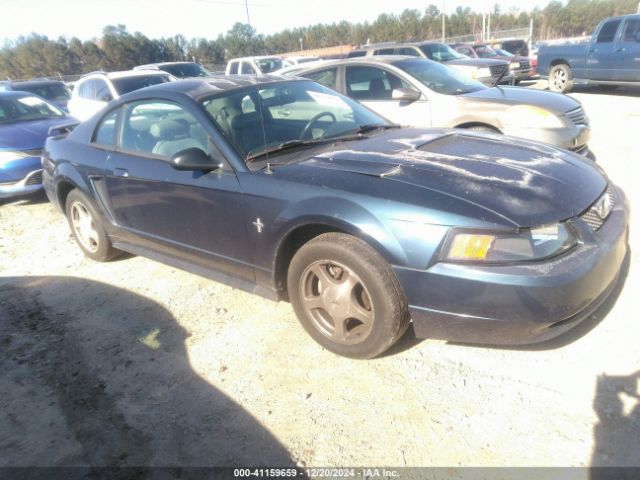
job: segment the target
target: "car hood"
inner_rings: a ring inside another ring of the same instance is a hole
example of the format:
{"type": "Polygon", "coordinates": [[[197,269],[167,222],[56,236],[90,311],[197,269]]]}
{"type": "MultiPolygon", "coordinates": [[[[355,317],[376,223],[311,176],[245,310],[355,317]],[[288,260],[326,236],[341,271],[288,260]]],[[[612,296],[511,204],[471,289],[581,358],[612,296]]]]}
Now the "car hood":
{"type": "Polygon", "coordinates": [[[488,67],[496,65],[504,65],[506,62],[503,60],[494,59],[474,58],[465,58],[461,59],[450,60],[443,62],[444,64],[451,65],[470,66],[482,68],[483,67],[488,67]]]}
{"type": "Polygon", "coordinates": [[[467,100],[486,102],[494,102],[511,105],[531,105],[543,108],[559,115],[562,115],[569,111],[580,107],[582,105],[578,101],[569,96],[557,93],[539,90],[514,87],[493,87],[458,96],[459,98],[467,100]]]}
{"type": "Polygon", "coordinates": [[[68,123],[74,119],[68,116],[58,118],[19,122],[10,124],[0,124],[0,150],[26,150],[42,148],[48,135],[49,128],[58,125],[68,123]]]}
{"type": "Polygon", "coordinates": [[[571,153],[543,144],[505,136],[489,135],[458,130],[431,130],[407,128],[392,130],[358,142],[340,143],[302,162],[305,165],[376,177],[382,182],[402,183],[455,198],[491,213],[493,218],[497,216],[508,224],[519,227],[532,227],[569,219],[583,212],[605,190],[607,181],[602,172],[591,162],[571,153]]]}

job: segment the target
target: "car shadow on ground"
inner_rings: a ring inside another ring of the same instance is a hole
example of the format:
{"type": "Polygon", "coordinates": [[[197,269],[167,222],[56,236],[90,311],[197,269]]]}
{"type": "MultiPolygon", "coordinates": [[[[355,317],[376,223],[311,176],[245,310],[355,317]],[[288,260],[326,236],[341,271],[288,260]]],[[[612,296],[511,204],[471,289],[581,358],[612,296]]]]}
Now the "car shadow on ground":
{"type": "MultiPolygon", "coordinates": [[[[0,467],[35,466],[145,467],[150,466],[190,467],[225,466],[274,466],[291,467],[296,465],[288,452],[273,435],[240,405],[202,378],[191,366],[185,342],[190,335],[165,308],[145,297],[102,283],[71,277],[5,277],[0,279],[0,417],[0,467]]],[[[212,351],[213,363],[223,365],[225,352],[212,351]]]]}
{"type": "Polygon", "coordinates": [[[598,418],[598,422],[594,427],[594,447],[591,463],[592,468],[590,475],[590,480],[626,480],[637,479],[640,472],[640,370],[630,375],[612,376],[604,374],[599,376],[597,380],[594,401],[594,410],[598,418]],[[633,469],[624,469],[624,467],[637,467],[633,469]]]}
{"type": "Polygon", "coordinates": [[[598,95],[628,96],[635,97],[640,97],[640,86],[618,86],[596,85],[574,85],[571,93],[580,93],[598,95]]]}
{"type": "Polygon", "coordinates": [[[26,205],[46,203],[49,201],[43,189],[36,192],[26,195],[1,199],[0,200],[0,206],[9,205],[26,205]]]}

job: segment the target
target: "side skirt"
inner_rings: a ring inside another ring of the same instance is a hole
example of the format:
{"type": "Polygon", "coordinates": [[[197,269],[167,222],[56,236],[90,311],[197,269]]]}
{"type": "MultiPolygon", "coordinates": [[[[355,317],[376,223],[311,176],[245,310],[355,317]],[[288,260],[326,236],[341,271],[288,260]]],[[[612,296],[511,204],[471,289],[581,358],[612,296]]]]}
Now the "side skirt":
{"type": "Polygon", "coordinates": [[[151,250],[138,247],[129,243],[113,241],[114,248],[139,256],[147,258],[181,269],[226,285],[235,288],[275,301],[281,301],[281,296],[277,291],[210,269],[151,250]]]}

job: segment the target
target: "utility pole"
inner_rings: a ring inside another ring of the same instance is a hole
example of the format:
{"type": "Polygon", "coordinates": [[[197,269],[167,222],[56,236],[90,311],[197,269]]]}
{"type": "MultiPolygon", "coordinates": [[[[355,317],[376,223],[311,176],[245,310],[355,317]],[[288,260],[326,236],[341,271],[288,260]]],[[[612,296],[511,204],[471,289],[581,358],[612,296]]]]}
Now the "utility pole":
{"type": "Polygon", "coordinates": [[[487,34],[487,41],[490,40],[491,36],[491,13],[490,10],[488,15],[487,34]]]}
{"type": "Polygon", "coordinates": [[[442,42],[445,43],[445,37],[446,39],[445,32],[445,0],[443,0],[442,5],[442,42]]]}

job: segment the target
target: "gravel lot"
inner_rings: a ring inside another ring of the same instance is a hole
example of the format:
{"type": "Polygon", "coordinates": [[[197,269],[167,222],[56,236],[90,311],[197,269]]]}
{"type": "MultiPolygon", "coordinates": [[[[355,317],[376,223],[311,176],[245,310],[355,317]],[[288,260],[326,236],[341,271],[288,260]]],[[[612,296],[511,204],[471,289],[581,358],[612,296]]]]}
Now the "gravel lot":
{"type": "MultiPolygon", "coordinates": [[[[580,330],[541,348],[497,349],[415,340],[410,333],[387,356],[367,362],[339,358],[316,345],[298,323],[288,303],[275,303],[142,258],[128,257],[103,265],[84,258],[74,243],[64,220],[42,196],[0,205],[0,466],[49,465],[248,465],[265,464],[321,466],[543,466],[640,465],[640,386],[639,257],[636,249],[631,253],[625,284],[580,330]]],[[[626,190],[632,205],[639,205],[640,91],[606,91],[585,88],[573,95],[584,103],[593,125],[592,149],[612,179],[626,190]]],[[[637,246],[639,228],[633,223],[630,243],[637,246]]]]}

